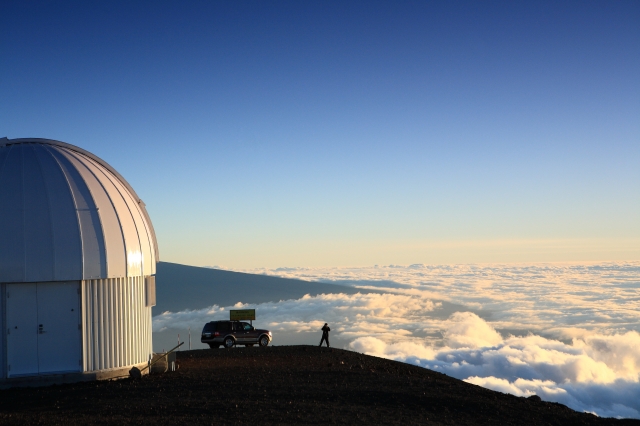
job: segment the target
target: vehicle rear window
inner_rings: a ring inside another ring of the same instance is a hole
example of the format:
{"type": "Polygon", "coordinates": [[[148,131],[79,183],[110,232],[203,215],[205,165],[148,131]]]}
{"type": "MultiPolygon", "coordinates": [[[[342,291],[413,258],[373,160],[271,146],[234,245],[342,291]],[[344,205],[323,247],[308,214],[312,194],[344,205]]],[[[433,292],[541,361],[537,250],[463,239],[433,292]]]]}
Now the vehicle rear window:
{"type": "Polygon", "coordinates": [[[216,329],[216,324],[215,322],[212,322],[205,324],[203,331],[204,332],[214,332],[216,329]]]}

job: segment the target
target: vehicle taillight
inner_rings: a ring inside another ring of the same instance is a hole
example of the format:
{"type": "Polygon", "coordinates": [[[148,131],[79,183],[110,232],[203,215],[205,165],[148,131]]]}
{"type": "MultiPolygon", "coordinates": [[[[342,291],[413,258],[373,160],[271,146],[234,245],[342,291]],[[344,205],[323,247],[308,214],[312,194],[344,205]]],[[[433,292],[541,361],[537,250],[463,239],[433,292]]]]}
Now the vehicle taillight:
{"type": "Polygon", "coordinates": [[[214,335],[214,336],[218,336],[221,334],[219,332],[215,332],[214,335]]]}

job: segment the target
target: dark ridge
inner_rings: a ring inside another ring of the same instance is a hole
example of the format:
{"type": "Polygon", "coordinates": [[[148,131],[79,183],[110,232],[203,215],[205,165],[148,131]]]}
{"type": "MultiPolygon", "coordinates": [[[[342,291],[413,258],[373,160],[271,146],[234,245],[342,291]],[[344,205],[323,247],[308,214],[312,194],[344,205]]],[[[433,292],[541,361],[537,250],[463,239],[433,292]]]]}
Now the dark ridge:
{"type": "Polygon", "coordinates": [[[300,298],[307,294],[313,295],[335,293],[342,293],[349,294],[378,292],[374,290],[359,290],[353,287],[254,274],[243,273],[163,262],[157,264],[156,282],[157,304],[153,309],[153,316],[166,311],[176,312],[188,309],[193,310],[206,308],[215,304],[221,306],[231,306],[240,301],[253,304],[300,298]]]}
{"type": "Polygon", "coordinates": [[[524,398],[485,389],[424,368],[343,350],[308,346],[278,346],[188,351],[177,353],[178,371],[152,375],[136,380],[130,379],[108,382],[89,382],[37,388],[0,390],[0,424],[83,425],[87,424],[152,425],[217,424],[251,425],[274,424],[364,424],[505,425],[640,425],[640,420],[600,418],[590,414],[577,412],[561,404],[544,401],[534,397],[524,398]]]}

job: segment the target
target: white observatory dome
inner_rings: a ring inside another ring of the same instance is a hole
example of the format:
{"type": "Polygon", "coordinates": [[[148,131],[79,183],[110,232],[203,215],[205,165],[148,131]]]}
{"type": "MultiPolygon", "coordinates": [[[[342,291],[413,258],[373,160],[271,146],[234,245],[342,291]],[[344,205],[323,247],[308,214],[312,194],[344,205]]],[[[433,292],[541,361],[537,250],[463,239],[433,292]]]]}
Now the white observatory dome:
{"type": "Polygon", "coordinates": [[[73,145],[46,139],[1,139],[0,144],[0,384],[26,380],[88,380],[120,377],[133,366],[144,367],[152,355],[152,308],[155,304],[155,273],[158,252],[155,234],[144,204],[124,178],[104,161],[73,145]]]}
{"type": "Polygon", "coordinates": [[[81,280],[154,275],[158,252],[155,234],[144,204],[124,178],[104,161],[73,145],[46,139],[4,139],[0,140],[0,259],[0,282],[25,282],[81,280]]]}

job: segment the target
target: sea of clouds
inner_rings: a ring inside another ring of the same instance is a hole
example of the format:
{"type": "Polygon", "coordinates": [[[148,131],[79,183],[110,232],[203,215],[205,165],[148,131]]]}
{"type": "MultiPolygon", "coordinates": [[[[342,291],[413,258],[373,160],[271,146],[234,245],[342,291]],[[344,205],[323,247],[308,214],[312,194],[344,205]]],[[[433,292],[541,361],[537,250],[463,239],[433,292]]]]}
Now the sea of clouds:
{"type": "MultiPolygon", "coordinates": [[[[483,387],[520,396],[539,395],[542,399],[562,403],[574,409],[608,417],[640,417],[640,262],[580,264],[409,266],[388,265],[365,268],[284,268],[241,271],[353,286],[366,290],[374,289],[380,293],[330,294],[256,305],[246,305],[240,301],[234,307],[256,307],[260,317],[260,326],[270,328],[276,336],[299,336],[299,343],[317,343],[320,328],[326,321],[331,325],[331,341],[351,350],[426,367],[483,387]]],[[[164,313],[153,318],[154,330],[200,328],[207,320],[228,318],[229,307],[214,306],[202,310],[164,313]]]]}

